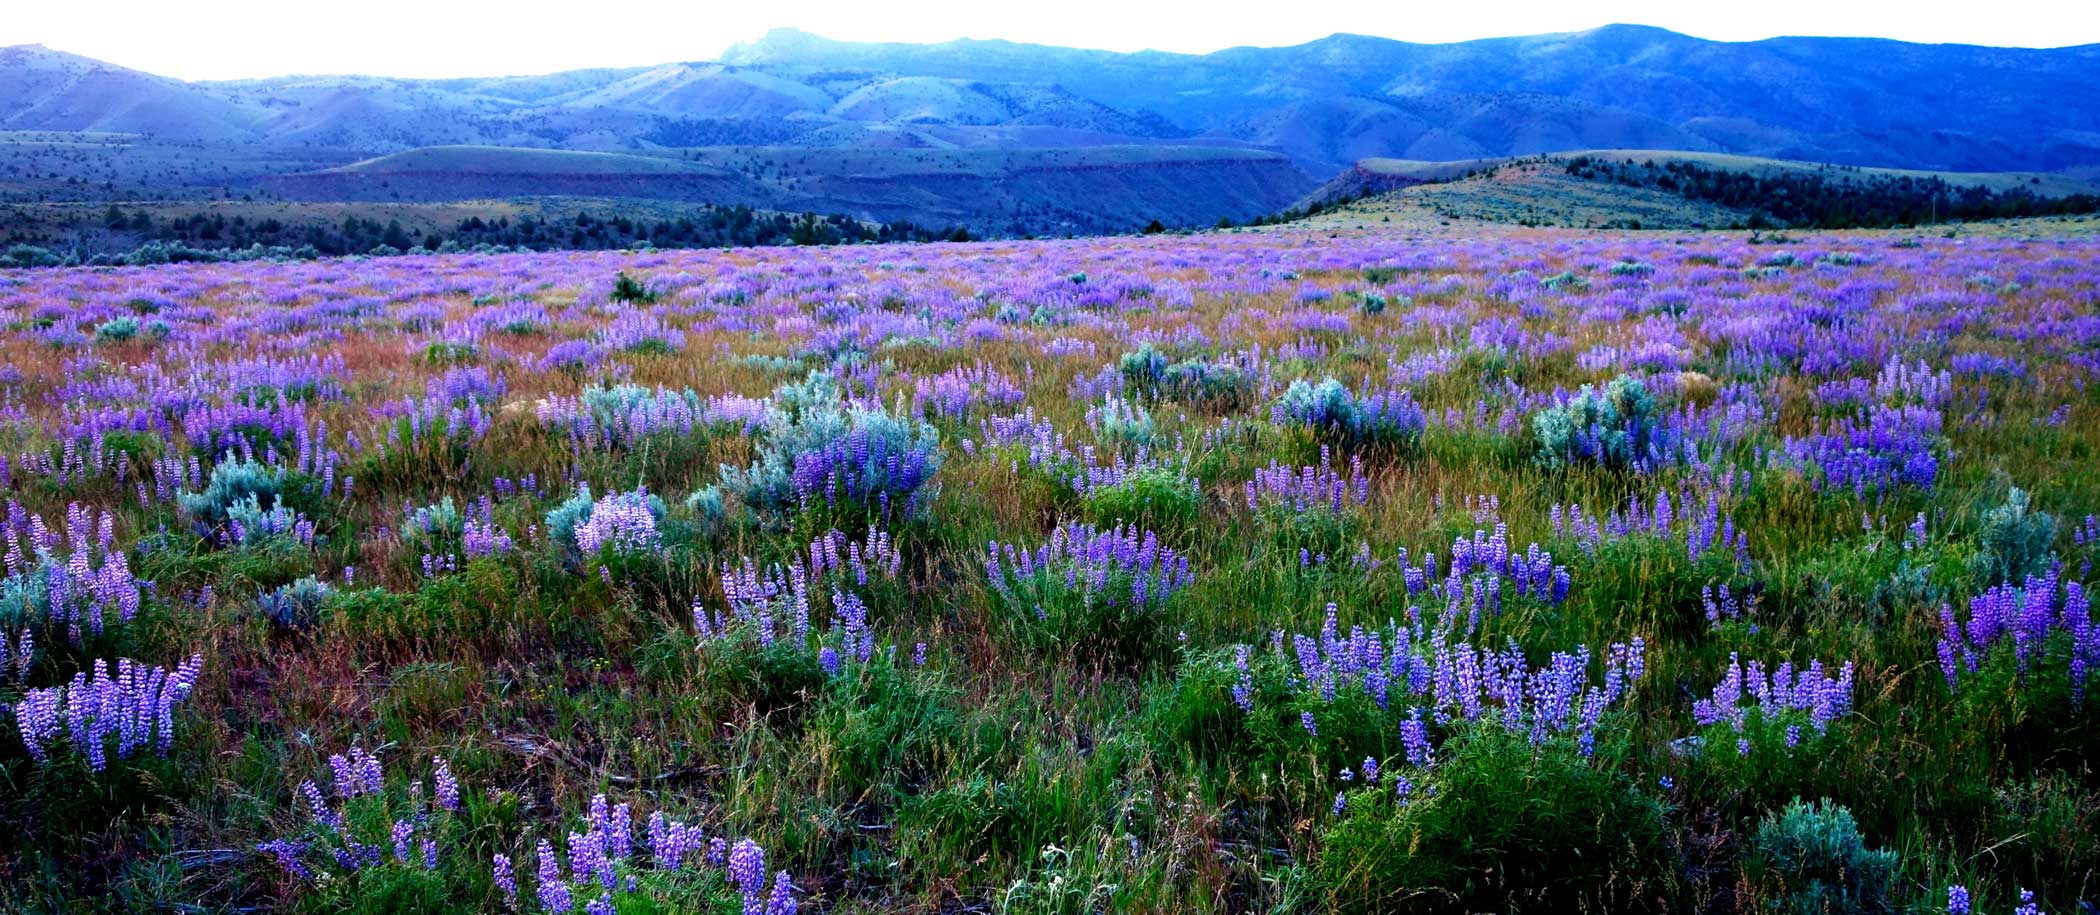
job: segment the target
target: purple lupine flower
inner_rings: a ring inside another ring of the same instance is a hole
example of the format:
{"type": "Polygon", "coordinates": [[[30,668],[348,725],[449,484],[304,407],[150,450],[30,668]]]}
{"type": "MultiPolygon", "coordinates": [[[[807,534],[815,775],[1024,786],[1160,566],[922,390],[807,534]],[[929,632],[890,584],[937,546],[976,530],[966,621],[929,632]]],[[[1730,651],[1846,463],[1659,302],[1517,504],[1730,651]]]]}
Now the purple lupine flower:
{"type": "Polygon", "coordinates": [[[310,845],[306,842],[289,839],[277,839],[257,845],[257,849],[270,855],[290,876],[302,880],[312,880],[315,876],[302,860],[310,845]]]}
{"type": "Polygon", "coordinates": [[[493,881],[504,897],[508,905],[515,907],[518,899],[518,889],[512,860],[505,854],[498,853],[492,856],[492,867],[493,881]]]}
{"type": "Polygon", "coordinates": [[[393,823],[390,832],[395,860],[406,864],[412,860],[411,841],[414,835],[414,825],[406,820],[398,820],[393,823]]]}
{"type": "Polygon", "coordinates": [[[538,868],[536,893],[541,907],[551,913],[568,912],[573,906],[573,900],[568,887],[562,880],[560,863],[550,842],[542,838],[537,845],[538,868]]]}
{"type": "Polygon", "coordinates": [[[329,806],[317,785],[311,780],[305,780],[298,789],[307,802],[310,811],[315,821],[334,829],[340,829],[342,825],[341,815],[329,806]]]}
{"type": "Polygon", "coordinates": [[[1235,704],[1243,710],[1249,712],[1253,711],[1253,694],[1254,686],[1252,674],[1249,665],[1249,649],[1243,645],[1235,648],[1235,666],[1238,672],[1238,678],[1231,689],[1235,704]]]}
{"type": "Polygon", "coordinates": [[[49,744],[63,731],[74,751],[85,757],[91,771],[101,771],[108,765],[112,741],[117,759],[125,759],[148,747],[165,756],[173,740],[173,708],[189,696],[201,667],[201,657],[194,657],[171,672],[128,659],[97,661],[63,686],[28,690],[13,708],[19,734],[32,757],[41,763],[49,760],[49,744]]]}
{"type": "Polygon", "coordinates": [[[435,800],[438,807],[450,811],[458,811],[460,803],[460,787],[450,768],[449,763],[444,757],[436,757],[434,761],[435,800]]]}
{"type": "Polygon", "coordinates": [[[1423,717],[1423,710],[1418,707],[1412,710],[1411,716],[1400,723],[1401,736],[1404,752],[1409,765],[1419,768],[1427,768],[1433,766],[1435,761],[1434,753],[1423,717]]]}
{"type": "Polygon", "coordinates": [[[610,815],[602,829],[610,858],[617,860],[626,860],[632,852],[632,813],[630,804],[622,803],[612,807],[610,815]]]}
{"type": "Polygon", "coordinates": [[[795,915],[798,908],[798,902],[795,896],[795,890],[788,871],[783,870],[776,872],[772,889],[766,904],[765,915],[795,915]]]}
{"type": "Polygon", "coordinates": [[[2034,898],[2034,892],[2023,887],[2018,890],[2020,904],[2015,910],[2014,915],[2042,915],[2039,907],[2034,898]]]}

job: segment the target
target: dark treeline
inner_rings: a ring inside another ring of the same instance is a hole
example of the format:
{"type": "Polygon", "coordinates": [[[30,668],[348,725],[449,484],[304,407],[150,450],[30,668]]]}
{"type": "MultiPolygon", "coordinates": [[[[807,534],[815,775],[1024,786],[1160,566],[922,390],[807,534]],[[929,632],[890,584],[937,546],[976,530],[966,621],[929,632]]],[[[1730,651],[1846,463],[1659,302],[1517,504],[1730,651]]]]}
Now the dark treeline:
{"type": "Polygon", "coordinates": [[[565,217],[469,218],[459,221],[450,232],[405,229],[398,221],[348,216],[339,223],[288,223],[272,218],[251,221],[243,217],[200,213],[155,223],[143,210],[126,215],[114,206],[106,218],[107,225],[146,235],[146,240],[174,241],[197,248],[267,246],[310,246],[324,255],[362,254],[384,249],[454,250],[485,245],[544,250],[605,250],[648,246],[675,248],[947,240],[955,236],[955,230],[927,230],[905,222],[874,226],[848,217],[762,212],[746,206],[702,205],[689,215],[657,220],[580,212],[565,217]]]}
{"type": "Polygon", "coordinates": [[[447,230],[404,227],[399,221],[347,215],[341,222],[295,221],[201,212],[157,219],[149,212],[110,206],[91,245],[76,243],[52,249],[53,238],[11,232],[0,266],[36,266],[75,263],[141,263],[231,259],[237,253],[289,258],[483,250],[591,250],[845,244],[849,243],[963,241],[972,237],[964,228],[929,229],[906,222],[872,224],[841,215],[790,214],[704,204],[674,218],[651,219],[580,212],[565,216],[468,217],[447,230]]]}
{"type": "Polygon", "coordinates": [[[2100,210],[2100,196],[2085,194],[2056,197],[2043,196],[2025,188],[2003,190],[1951,184],[1944,179],[1848,172],[1840,168],[1758,174],[1709,167],[1686,161],[1616,161],[1580,155],[1566,161],[1567,172],[1574,177],[1664,191],[1752,214],[1740,228],[1884,228],[1989,219],[2090,213],[2100,210]]]}

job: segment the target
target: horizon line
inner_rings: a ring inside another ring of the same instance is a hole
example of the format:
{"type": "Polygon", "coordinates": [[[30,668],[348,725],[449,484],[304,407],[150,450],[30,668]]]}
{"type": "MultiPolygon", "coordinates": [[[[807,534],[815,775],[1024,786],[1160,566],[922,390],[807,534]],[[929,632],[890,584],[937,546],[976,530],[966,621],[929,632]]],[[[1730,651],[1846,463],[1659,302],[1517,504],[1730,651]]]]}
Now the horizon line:
{"type": "Polygon", "coordinates": [[[1202,52],[1171,51],[1149,48],[1129,51],[994,38],[958,37],[932,42],[839,40],[796,26],[775,26],[754,39],[733,42],[711,58],[694,58],[614,65],[569,67],[543,71],[471,74],[448,76],[405,76],[376,72],[286,72],[255,76],[191,79],[133,67],[116,61],[53,47],[44,42],[30,41],[0,46],[0,52],[36,49],[187,84],[258,82],[285,79],[358,77],[423,82],[528,78],[598,70],[647,70],[666,66],[687,65],[752,66],[731,63],[726,59],[738,49],[752,47],[779,36],[803,36],[827,43],[843,45],[930,48],[966,44],[994,44],[1126,57],[1147,56],[1201,58],[1234,51],[1290,50],[1348,37],[1423,47],[1442,47],[1499,41],[1515,41],[1585,35],[1610,29],[1628,29],[1655,32],[1699,42],[1729,45],[1751,45],[1777,41],[1866,41],[1925,47],[1962,47],[1992,50],[2048,52],[2100,47],[2100,41],[2052,46],[1993,45],[1958,42],[1922,42],[1882,36],[1854,35],[1777,34],[1762,38],[1736,40],[1708,38],[1663,27],[1631,22],[1610,22],[1586,29],[1487,36],[1449,41],[1416,41],[1366,33],[1339,31],[1301,43],[1272,45],[1238,44],[1202,52]]]}

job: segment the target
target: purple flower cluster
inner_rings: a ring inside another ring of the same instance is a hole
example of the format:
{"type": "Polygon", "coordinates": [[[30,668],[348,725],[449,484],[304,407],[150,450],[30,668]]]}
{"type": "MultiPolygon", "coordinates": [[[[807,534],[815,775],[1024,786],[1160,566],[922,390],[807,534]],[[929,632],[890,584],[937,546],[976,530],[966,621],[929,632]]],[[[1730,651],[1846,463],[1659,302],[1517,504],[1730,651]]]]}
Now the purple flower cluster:
{"type": "Polygon", "coordinates": [[[1876,404],[1868,414],[1830,422],[1820,432],[1786,439],[1781,457],[1796,466],[1817,472],[1818,487],[1852,490],[1861,500],[1905,485],[1928,490],[1936,483],[1940,463],[1934,452],[1941,435],[1943,420],[1940,410],[1928,406],[1876,404]]]}
{"type": "MultiPolygon", "coordinates": [[[[865,601],[855,592],[835,588],[830,601],[832,622],[827,645],[811,642],[811,582],[840,571],[836,565],[816,564],[817,574],[799,562],[786,569],[775,565],[762,574],[747,556],[739,568],[725,563],[721,570],[722,587],[730,608],[728,617],[708,611],[697,599],[693,607],[694,629],[704,642],[737,637],[740,626],[753,634],[762,648],[784,639],[798,650],[814,650],[826,674],[837,676],[847,662],[864,665],[872,658],[876,647],[865,601]]],[[[820,538],[813,548],[829,539],[820,538]]]]}
{"type": "Polygon", "coordinates": [[[1271,409],[1271,420],[1279,425],[1306,428],[1321,438],[1347,445],[1412,443],[1420,436],[1426,424],[1426,413],[1407,390],[1389,390],[1361,396],[1354,394],[1331,377],[1316,385],[1295,381],[1271,409]]]}
{"type": "MultiPolygon", "coordinates": [[[[649,866],[662,871],[680,871],[697,852],[706,866],[718,868],[741,897],[745,915],[794,915],[800,903],[790,875],[784,869],[767,875],[764,849],[748,837],[731,845],[721,837],[708,837],[697,825],[673,820],[660,811],[650,815],[643,838],[647,848],[636,847],[632,812],[628,804],[611,805],[602,793],[592,798],[582,832],[567,832],[565,876],[563,858],[548,839],[537,842],[535,895],[541,907],[550,913],[571,911],[579,895],[597,895],[591,906],[611,912],[615,897],[638,890],[633,877],[621,881],[621,873],[649,866]]],[[[491,861],[497,887],[509,900],[519,898],[518,879],[510,857],[498,854],[491,861]]]]}
{"type": "Polygon", "coordinates": [[[1938,648],[1940,664],[1950,689],[1956,687],[1963,673],[1974,673],[1984,657],[1998,645],[2009,645],[2019,672],[2025,676],[2032,662],[2041,656],[2045,643],[2055,632],[2063,632],[2073,701],[2082,701],[2088,680],[2100,671],[2100,624],[2093,619],[2089,594],[2082,582],[2060,581],[2058,571],[2029,576],[2023,585],[2003,584],[1989,589],[1971,599],[1967,624],[1958,623],[1951,606],[1943,606],[1940,616],[1942,633],[1938,648]]]}
{"type": "Polygon", "coordinates": [[[1025,392],[1012,378],[984,363],[980,362],[973,365],[961,366],[931,377],[917,379],[913,384],[910,414],[920,416],[931,415],[963,418],[976,406],[1011,407],[1020,403],[1025,397],[1025,392]]]}
{"type": "Polygon", "coordinates": [[[256,846],[296,880],[315,881],[315,863],[307,859],[315,848],[326,848],[331,854],[319,866],[341,871],[356,871],[385,865],[389,859],[381,851],[390,846],[393,865],[432,871],[439,869],[452,815],[461,810],[460,786],[443,757],[433,759],[434,798],[425,798],[421,780],[409,782],[399,798],[389,793],[383,764],[378,754],[354,746],[345,753],[330,755],[328,762],[339,806],[332,804],[313,780],[305,780],[297,787],[313,821],[304,833],[263,842],[256,846]],[[357,834],[364,824],[385,824],[385,835],[371,835],[368,842],[357,834]]]}
{"type": "Polygon", "coordinates": [[[31,757],[41,763],[49,762],[53,743],[63,734],[73,751],[84,757],[91,771],[103,771],[110,758],[112,740],[116,759],[126,759],[147,748],[164,757],[174,741],[174,708],[191,694],[202,665],[201,657],[193,657],[172,671],[121,658],[113,665],[101,660],[63,686],[28,690],[12,708],[20,736],[31,757]]]}
{"type": "Polygon", "coordinates": [[[657,527],[657,506],[646,491],[638,489],[634,491],[610,493],[593,503],[589,516],[574,526],[575,544],[579,552],[586,557],[595,557],[608,548],[620,554],[645,554],[661,549],[661,536],[657,527]]]}
{"type": "Polygon", "coordinates": [[[925,437],[902,442],[895,437],[864,428],[855,428],[839,438],[793,455],[789,481],[795,498],[805,505],[821,499],[828,505],[840,501],[879,501],[884,507],[901,501],[906,517],[916,514],[921,491],[931,481],[940,464],[933,443],[925,437]]]}
{"type": "Polygon", "coordinates": [[[1075,521],[1059,525],[1048,540],[1033,550],[994,541],[987,548],[986,571],[992,590],[1010,606],[1044,618],[1070,601],[1128,607],[1136,613],[1161,609],[1175,593],[1195,581],[1187,556],[1160,543],[1156,534],[1129,524],[1106,529],[1075,521]]]}
{"type": "Polygon", "coordinates": [[[1804,714],[1820,734],[1852,708],[1854,685],[1854,665],[1848,661],[1833,676],[1819,659],[1797,669],[1791,661],[1780,662],[1768,672],[1760,661],[1741,662],[1735,653],[1731,653],[1728,667],[1709,698],[1694,701],[1693,719],[1702,726],[1726,722],[1739,734],[1745,730],[1753,712],[1769,724],[1788,720],[1792,713],[1804,714]]]}
{"type": "Polygon", "coordinates": [[[1352,455],[1346,474],[1334,467],[1327,449],[1323,446],[1320,464],[1293,468],[1283,466],[1273,461],[1267,468],[1259,469],[1245,487],[1246,500],[1250,510],[1259,511],[1266,507],[1295,514],[1323,509],[1338,514],[1353,506],[1361,506],[1369,502],[1369,480],[1364,471],[1361,457],[1352,455]]]}
{"type": "Polygon", "coordinates": [[[35,662],[37,651],[32,629],[24,627],[11,640],[5,629],[0,629],[0,680],[11,676],[18,684],[25,682],[35,662]]]}
{"type": "MultiPolygon", "coordinates": [[[[1290,662],[1294,691],[1325,704],[1335,701],[1344,691],[1358,691],[1385,709],[1401,703],[1416,707],[1399,725],[1410,761],[1424,766],[1432,756],[1422,711],[1427,708],[1436,723],[1492,717],[1538,744],[1561,734],[1572,734],[1586,753],[1604,712],[1624,697],[1645,671],[1645,642],[1639,638],[1607,648],[1602,681],[1591,682],[1592,655],[1588,647],[1553,654],[1543,667],[1532,668],[1521,649],[1513,645],[1499,652],[1449,640],[1445,632],[1421,633],[1410,627],[1391,628],[1382,633],[1356,625],[1345,636],[1339,629],[1337,607],[1329,605],[1322,629],[1317,635],[1271,633],[1272,654],[1290,662]]],[[[1251,678],[1243,676],[1242,683],[1251,690],[1251,678]]]]}
{"type": "Polygon", "coordinates": [[[244,504],[237,504],[229,510],[227,527],[222,542],[228,546],[258,546],[280,539],[310,547],[315,544],[317,529],[315,523],[301,512],[278,500],[266,509],[260,508],[256,499],[252,497],[244,504]]]}
{"type": "MultiPolygon", "coordinates": [[[[1946,912],[1950,915],[1973,915],[1973,901],[1971,892],[1966,886],[1957,884],[1948,886],[1946,912]]],[[[2022,887],[2017,890],[2019,904],[2014,910],[2014,915],[2043,915],[2032,891],[2022,887]]]]}
{"type": "Polygon", "coordinates": [[[684,349],[686,340],[684,333],[667,325],[662,319],[646,311],[623,311],[597,332],[597,341],[602,348],[615,351],[638,352],[676,352],[684,349]]]}
{"type": "Polygon", "coordinates": [[[1728,584],[1723,583],[1701,587],[1701,603],[1710,627],[1718,628],[1726,621],[1737,621],[1756,607],[1755,594],[1733,591],[1728,584]]]}
{"type": "Polygon", "coordinates": [[[25,511],[18,502],[9,502],[6,525],[0,536],[5,542],[4,564],[7,577],[0,585],[0,611],[26,622],[41,617],[76,642],[86,635],[101,635],[110,616],[120,622],[129,621],[142,605],[141,583],[133,577],[126,552],[115,548],[114,515],[77,502],[69,505],[61,532],[48,526],[42,517],[25,511]]]}
{"type": "Polygon", "coordinates": [[[1493,533],[1477,529],[1471,537],[1454,538],[1445,571],[1440,576],[1438,558],[1434,553],[1424,553],[1416,563],[1402,547],[1397,558],[1408,595],[1426,594],[1447,601],[1443,625],[1453,626],[1463,608],[1471,606],[1467,631],[1477,627],[1483,614],[1500,613],[1504,591],[1556,606],[1566,601],[1571,581],[1569,570],[1535,542],[1518,552],[1511,544],[1507,524],[1497,521],[1493,533]]]}
{"type": "Polygon", "coordinates": [[[743,896],[742,915],[794,915],[797,905],[791,877],[786,870],[776,871],[771,882],[767,880],[765,854],[762,848],[749,838],[735,844],[729,852],[727,870],[730,882],[743,896]]]}
{"type": "Polygon", "coordinates": [[[470,508],[469,516],[462,522],[462,548],[465,556],[470,559],[505,556],[510,553],[514,547],[513,537],[492,518],[492,506],[484,500],[478,514],[470,508]]]}
{"type": "Polygon", "coordinates": [[[464,447],[479,441],[487,435],[493,424],[493,419],[478,400],[467,400],[463,405],[440,396],[426,396],[419,400],[406,400],[375,407],[370,413],[383,424],[374,440],[383,441],[389,450],[412,450],[437,447],[464,447]]]}
{"type": "Polygon", "coordinates": [[[1747,570],[1750,565],[1747,534],[1723,508],[1724,491],[1709,487],[1703,494],[1689,488],[1678,491],[1674,500],[1668,491],[1659,491],[1651,503],[1644,504],[1638,497],[1630,497],[1626,505],[1600,518],[1576,503],[1556,504],[1550,509],[1550,522],[1555,538],[1574,541],[1585,554],[1595,556],[1602,546],[1637,536],[1680,540],[1684,545],[1687,558],[1694,563],[1719,550],[1734,554],[1738,567],[1747,570]]]}
{"type": "Polygon", "coordinates": [[[806,575],[813,580],[851,580],[855,587],[867,588],[871,577],[881,580],[896,580],[902,571],[902,556],[891,534],[879,527],[871,526],[857,543],[837,529],[812,539],[806,550],[807,558],[806,575]]]}
{"type": "Polygon", "coordinates": [[[783,618],[788,624],[787,636],[799,644],[806,640],[810,630],[811,606],[810,573],[800,562],[787,567],[771,566],[762,572],[750,557],[744,557],[740,567],[724,562],[720,570],[720,582],[730,614],[726,620],[708,612],[696,602],[694,609],[696,629],[703,639],[728,636],[733,623],[753,625],[762,646],[770,645],[776,636],[775,621],[783,618]]]}

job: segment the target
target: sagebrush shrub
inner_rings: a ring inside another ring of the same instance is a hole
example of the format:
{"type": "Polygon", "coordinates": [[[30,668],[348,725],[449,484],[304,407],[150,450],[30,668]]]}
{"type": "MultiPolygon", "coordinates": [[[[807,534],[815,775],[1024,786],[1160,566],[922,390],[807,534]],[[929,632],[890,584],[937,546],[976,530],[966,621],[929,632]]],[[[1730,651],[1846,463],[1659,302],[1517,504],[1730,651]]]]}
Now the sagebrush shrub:
{"type": "Polygon", "coordinates": [[[275,506],[285,483],[285,474],[282,469],[249,460],[232,459],[221,462],[214,467],[204,491],[179,495],[179,505],[197,526],[205,530],[220,528],[229,520],[229,513],[245,503],[266,510],[275,506]]]}
{"type": "Polygon", "coordinates": [[[1890,912],[1894,904],[1890,894],[1898,860],[1893,852],[1868,848],[1849,809],[1825,799],[1812,805],[1797,798],[1780,811],[1770,813],[1761,821],[1745,862],[1746,874],[1759,891],[1765,910],[1793,915],[1846,915],[1890,912]]]}
{"type": "Polygon", "coordinates": [[[1658,412],[1657,402],[1640,380],[1621,375],[1600,391],[1589,384],[1554,405],[1540,410],[1531,418],[1539,464],[1551,470],[1586,465],[1613,470],[1624,470],[1671,457],[1674,444],[1658,412]]]}
{"type": "Polygon", "coordinates": [[[2057,531],[2057,520],[2052,514],[2033,509],[2031,495],[2021,488],[2011,487],[2004,502],[1985,513],[1977,538],[1977,552],[1971,559],[1971,570],[1984,585],[2023,581],[2026,577],[2045,571],[2055,558],[2053,544],[2057,531]]]}

